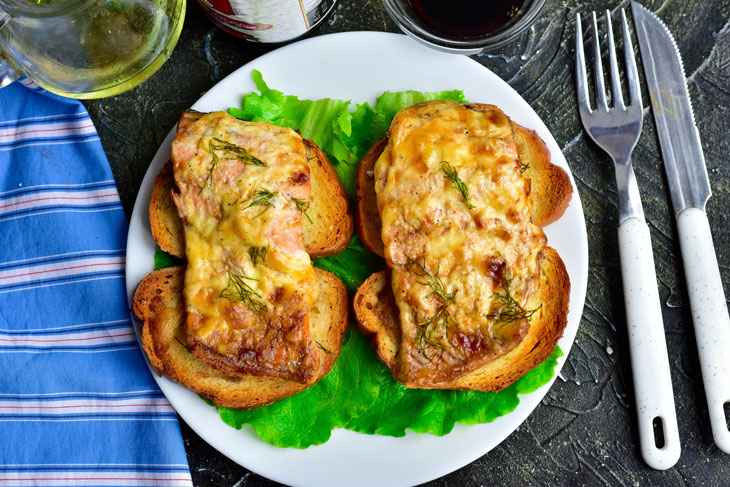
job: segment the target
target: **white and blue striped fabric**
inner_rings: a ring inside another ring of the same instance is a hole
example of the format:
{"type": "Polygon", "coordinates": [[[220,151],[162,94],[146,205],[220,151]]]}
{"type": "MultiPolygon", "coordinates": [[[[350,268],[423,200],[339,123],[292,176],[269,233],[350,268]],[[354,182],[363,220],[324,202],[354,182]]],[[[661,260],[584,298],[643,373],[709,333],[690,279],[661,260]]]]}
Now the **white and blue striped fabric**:
{"type": "Polygon", "coordinates": [[[49,94],[27,79],[0,90],[0,487],[31,486],[192,486],[176,413],[159,390],[145,364],[132,327],[124,284],[125,254],[127,223],[111,172],[92,122],[81,103],[49,94]]]}

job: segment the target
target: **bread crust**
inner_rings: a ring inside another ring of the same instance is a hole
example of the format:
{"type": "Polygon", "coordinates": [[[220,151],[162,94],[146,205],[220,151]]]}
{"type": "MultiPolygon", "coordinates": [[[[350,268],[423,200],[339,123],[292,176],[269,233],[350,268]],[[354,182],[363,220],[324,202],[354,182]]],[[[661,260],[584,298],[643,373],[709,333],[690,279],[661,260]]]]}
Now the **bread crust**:
{"type": "MultiPolygon", "coordinates": [[[[555,250],[546,246],[539,254],[540,270],[540,289],[528,301],[525,309],[539,309],[531,316],[529,331],[516,347],[500,357],[477,369],[446,383],[428,387],[445,389],[495,391],[507,387],[548,357],[552,352],[566,325],[569,305],[570,281],[563,262],[555,250]]],[[[566,172],[551,162],[549,151],[537,133],[512,122],[513,133],[524,176],[530,179],[530,198],[533,204],[530,219],[535,225],[544,226],[560,218],[569,204],[572,194],[572,185],[566,172]]],[[[399,369],[399,354],[401,338],[400,318],[390,282],[390,274],[387,270],[373,274],[358,289],[354,299],[354,311],[360,332],[371,337],[371,343],[379,358],[391,371],[394,377],[409,387],[420,387],[408,382],[399,369]]],[[[356,189],[357,193],[356,224],[358,235],[366,248],[379,256],[384,257],[381,220],[376,197],[373,172],[375,164],[388,143],[388,135],[371,146],[358,165],[356,189]]],[[[493,110],[493,105],[471,104],[467,107],[474,110],[493,110]]]]}
{"type": "Polygon", "coordinates": [[[307,154],[307,158],[310,169],[311,191],[310,202],[306,210],[307,216],[303,220],[303,235],[304,245],[311,258],[317,258],[335,255],[345,250],[351,240],[353,232],[353,220],[349,208],[348,198],[343,185],[333,166],[324,152],[311,140],[303,139],[307,154]]]}
{"type": "Polygon", "coordinates": [[[162,250],[180,259],[185,257],[185,250],[184,233],[182,223],[172,199],[171,193],[175,187],[173,175],[173,163],[169,160],[158,174],[154,181],[149,207],[150,226],[153,237],[162,250]]]}
{"type": "Polygon", "coordinates": [[[387,269],[373,274],[360,285],[353,300],[353,307],[357,320],[358,328],[363,335],[370,336],[371,343],[379,359],[397,376],[398,361],[396,360],[402,335],[397,307],[390,283],[390,271],[387,269]]]}
{"type": "Polygon", "coordinates": [[[524,170],[523,175],[531,180],[531,197],[533,204],[531,215],[531,221],[536,225],[543,227],[557,220],[563,215],[571,200],[573,188],[568,175],[563,169],[552,163],[550,153],[545,143],[534,130],[528,129],[512,122],[515,142],[517,146],[520,160],[524,170]]]}
{"type": "MultiPolygon", "coordinates": [[[[290,396],[312,386],[282,379],[262,377],[225,372],[215,369],[195,358],[185,346],[183,285],[184,277],[184,267],[178,266],[149,273],[139,284],[133,297],[133,312],[143,321],[142,334],[143,347],[151,365],[155,371],[209,399],[220,406],[236,409],[253,409],[290,396]]],[[[310,323],[313,338],[324,351],[315,382],[325,376],[331,369],[339,353],[348,323],[348,311],[347,292],[339,279],[327,271],[315,268],[320,288],[319,297],[312,308],[310,323]]]]}
{"type": "Polygon", "coordinates": [[[384,247],[381,236],[382,223],[376,200],[374,173],[374,167],[380,155],[389,142],[387,136],[377,141],[366,153],[358,164],[356,179],[356,195],[357,205],[355,213],[356,228],[361,241],[366,248],[380,257],[384,257],[384,247]]]}
{"type": "MultiPolygon", "coordinates": [[[[354,226],[347,196],[343,186],[333,166],[322,150],[314,142],[303,138],[310,170],[311,197],[302,225],[304,246],[312,259],[335,255],[345,250],[351,240],[354,226]]],[[[182,222],[170,195],[175,187],[173,175],[172,163],[168,162],[157,175],[154,183],[149,206],[149,217],[153,237],[161,249],[180,259],[185,259],[185,246],[182,222]]],[[[195,118],[191,116],[184,120],[195,118]]]]}

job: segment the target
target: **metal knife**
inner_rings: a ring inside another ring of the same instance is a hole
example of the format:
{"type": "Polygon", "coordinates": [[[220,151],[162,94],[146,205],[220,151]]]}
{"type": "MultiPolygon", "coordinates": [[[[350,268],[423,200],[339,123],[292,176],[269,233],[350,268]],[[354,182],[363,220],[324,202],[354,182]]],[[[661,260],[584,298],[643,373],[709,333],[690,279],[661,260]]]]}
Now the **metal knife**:
{"type": "Polygon", "coordinates": [[[680,54],[672,35],[660,19],[638,3],[632,2],[631,6],[644,70],[677,224],[681,250],[694,326],[702,375],[714,441],[721,450],[730,454],[730,433],[723,406],[730,401],[730,320],[705,207],[711,192],[698,130],[695,123],[680,54]]]}

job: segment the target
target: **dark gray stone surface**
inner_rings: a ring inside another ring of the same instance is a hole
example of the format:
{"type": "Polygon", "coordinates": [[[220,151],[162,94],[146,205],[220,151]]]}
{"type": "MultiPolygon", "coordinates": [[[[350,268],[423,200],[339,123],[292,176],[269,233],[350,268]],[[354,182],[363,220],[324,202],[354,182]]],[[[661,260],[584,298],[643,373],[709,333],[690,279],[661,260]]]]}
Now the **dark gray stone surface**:
{"type": "MultiPolygon", "coordinates": [[[[675,226],[651,113],[646,109],[643,134],[634,155],[635,168],[652,237],[667,337],[683,451],[677,466],[663,473],[652,470],[643,463],[639,452],[617,247],[615,187],[612,166],[606,155],[585,137],[577,114],[573,84],[574,12],[627,6],[616,1],[550,0],[536,26],[507,48],[474,58],[502,77],[531,104],[555,136],[575,176],[587,219],[590,253],[588,292],[579,332],[559,379],[530,418],[498,447],[470,465],[429,485],[693,485],[730,486],[730,457],[714,447],[708,420],[675,226]]],[[[130,215],[141,180],[160,142],[175,122],[179,111],[189,106],[215,83],[241,65],[272,49],[234,39],[211,25],[195,2],[190,1],[184,30],[174,54],[158,73],[138,88],[116,97],[86,103],[96,124],[116,177],[125,211],[130,215]]],[[[648,0],[644,4],[659,15],[672,30],[683,55],[713,191],[708,208],[726,293],[730,288],[730,164],[730,1],[648,0]]],[[[181,424],[195,485],[266,486],[275,484],[229,461],[181,424]]],[[[333,14],[316,35],[349,30],[397,31],[378,0],[341,0],[333,14]]]]}

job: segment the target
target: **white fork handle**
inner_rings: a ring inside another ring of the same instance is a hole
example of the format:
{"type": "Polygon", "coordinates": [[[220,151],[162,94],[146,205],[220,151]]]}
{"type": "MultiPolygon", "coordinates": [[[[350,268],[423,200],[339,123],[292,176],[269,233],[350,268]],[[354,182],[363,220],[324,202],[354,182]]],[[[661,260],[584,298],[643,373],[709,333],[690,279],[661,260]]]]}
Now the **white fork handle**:
{"type": "Polygon", "coordinates": [[[620,224],[618,233],[625,304],[641,451],[645,462],[654,469],[662,470],[670,468],[678,461],[681,451],[670,371],[649,230],[645,221],[631,217],[620,224]],[[660,448],[656,446],[653,423],[659,417],[663,426],[664,445],[660,448]]]}
{"type": "Polygon", "coordinates": [[[679,238],[695,332],[701,369],[714,441],[720,450],[730,454],[730,433],[724,411],[724,404],[730,401],[730,319],[709,225],[705,212],[696,208],[689,208],[682,211],[677,218],[679,238]]]}

